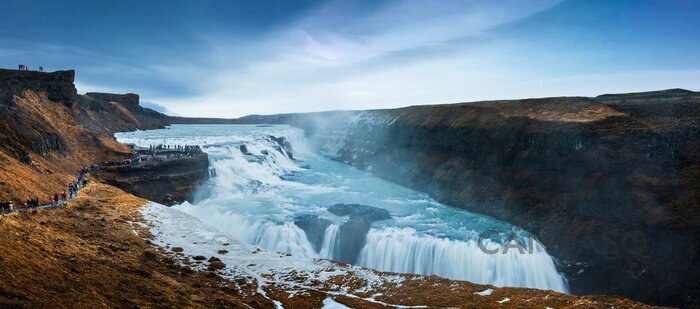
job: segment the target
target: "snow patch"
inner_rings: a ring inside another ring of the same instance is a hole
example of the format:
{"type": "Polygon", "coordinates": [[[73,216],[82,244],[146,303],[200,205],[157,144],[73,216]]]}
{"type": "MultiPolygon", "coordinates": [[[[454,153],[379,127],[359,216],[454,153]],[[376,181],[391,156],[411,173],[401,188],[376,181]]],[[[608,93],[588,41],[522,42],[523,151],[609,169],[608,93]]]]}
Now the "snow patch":
{"type": "Polygon", "coordinates": [[[487,289],[483,291],[478,292],[474,292],[474,294],[482,296],[488,296],[492,294],[493,293],[493,289],[489,289],[491,288],[487,289]]]}
{"type": "Polygon", "coordinates": [[[351,308],[335,301],[331,298],[330,297],[323,300],[323,309],[342,309],[351,308]]]}
{"type": "MultiPolygon", "coordinates": [[[[382,303],[370,298],[363,298],[354,294],[372,292],[384,286],[399,286],[406,280],[402,276],[380,274],[375,271],[354,266],[342,266],[327,260],[303,258],[288,254],[268,251],[241,242],[233,237],[203,223],[193,216],[169,207],[153,202],[141,209],[142,216],[150,224],[150,233],[154,236],[153,243],[163,248],[182,247],[185,255],[176,257],[182,261],[186,258],[200,255],[206,257],[217,256],[225,265],[225,269],[219,270],[219,274],[228,279],[243,279],[250,284],[256,284],[258,293],[267,298],[281,309],[282,303],[267,296],[265,288],[278,288],[289,292],[303,290],[321,290],[330,295],[339,295],[361,299],[390,306],[394,305],[382,303]],[[358,286],[356,279],[352,286],[343,282],[340,286],[328,282],[338,276],[347,276],[357,279],[362,283],[358,286]],[[225,256],[217,253],[223,249],[229,251],[225,256]]],[[[196,270],[205,270],[208,263],[191,263],[191,267],[196,270]]]]}

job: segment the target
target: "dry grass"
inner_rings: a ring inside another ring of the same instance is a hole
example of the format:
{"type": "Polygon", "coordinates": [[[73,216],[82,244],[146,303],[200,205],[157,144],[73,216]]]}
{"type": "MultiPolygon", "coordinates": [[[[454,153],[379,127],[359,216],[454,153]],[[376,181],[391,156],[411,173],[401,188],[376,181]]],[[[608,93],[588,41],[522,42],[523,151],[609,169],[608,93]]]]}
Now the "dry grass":
{"type": "MultiPolygon", "coordinates": [[[[64,208],[50,209],[11,214],[0,217],[0,275],[0,306],[65,307],[272,307],[271,302],[254,292],[256,287],[225,280],[213,272],[192,272],[188,268],[179,266],[171,256],[150,244],[148,230],[135,223],[142,220],[138,209],[148,202],[117,189],[100,183],[90,185],[64,208]]],[[[531,308],[556,307],[585,307],[618,306],[632,308],[646,306],[622,298],[601,296],[581,297],[541,290],[508,288],[494,289],[493,295],[481,296],[473,293],[492,287],[461,281],[454,281],[432,276],[428,277],[407,275],[405,282],[400,285],[388,285],[361,297],[368,297],[375,293],[383,293],[375,299],[386,303],[406,305],[429,305],[439,307],[527,307],[531,308]],[[502,304],[496,302],[506,298],[512,299],[502,304]]],[[[268,295],[278,299],[288,308],[317,308],[329,296],[342,303],[359,308],[374,308],[383,306],[361,299],[335,295],[330,281],[326,288],[299,292],[291,299],[287,291],[268,288],[268,295]]],[[[336,277],[339,281],[362,284],[362,280],[351,277],[336,277]]]]}
{"type": "Polygon", "coordinates": [[[112,138],[97,136],[88,131],[74,120],[67,107],[63,104],[49,101],[44,93],[37,93],[26,89],[21,97],[16,95],[15,100],[17,105],[15,117],[3,118],[0,122],[6,122],[10,130],[24,130],[34,138],[14,141],[16,147],[27,147],[32,143],[40,143],[42,139],[38,132],[45,134],[57,134],[65,140],[66,148],[64,152],[50,151],[43,156],[27,149],[31,164],[23,163],[0,147],[0,200],[7,200],[11,199],[18,202],[37,197],[42,202],[47,202],[48,196],[63,190],[77,172],[85,166],[109,160],[114,160],[129,155],[130,150],[112,138]]]}
{"type": "MultiPolygon", "coordinates": [[[[172,260],[159,252],[143,238],[135,234],[134,229],[146,235],[147,231],[131,223],[140,219],[137,210],[147,202],[107,185],[93,184],[82,191],[79,197],[69,202],[67,208],[51,209],[12,214],[0,217],[0,306],[63,307],[203,307],[245,307],[244,302],[233,291],[232,284],[208,273],[183,272],[172,260]]],[[[254,306],[264,305],[259,298],[251,297],[244,301],[254,306]]]]}
{"type": "Polygon", "coordinates": [[[490,128],[504,125],[503,121],[509,118],[526,118],[539,121],[570,123],[585,123],[599,121],[609,117],[622,116],[626,115],[606,105],[588,98],[553,98],[505,101],[496,101],[435,105],[416,106],[394,110],[401,118],[408,123],[421,125],[430,128],[441,126],[454,128],[463,127],[490,128]]]}

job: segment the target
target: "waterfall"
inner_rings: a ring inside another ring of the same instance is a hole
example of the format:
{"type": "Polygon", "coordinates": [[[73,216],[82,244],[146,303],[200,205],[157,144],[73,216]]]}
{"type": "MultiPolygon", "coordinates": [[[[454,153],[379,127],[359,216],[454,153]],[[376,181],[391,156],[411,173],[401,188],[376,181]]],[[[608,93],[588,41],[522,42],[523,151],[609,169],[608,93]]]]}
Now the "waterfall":
{"type": "Polygon", "coordinates": [[[556,270],[553,260],[538,242],[534,242],[533,252],[521,254],[517,249],[510,249],[506,254],[502,254],[503,245],[484,239],[484,247],[491,249],[500,248],[499,252],[492,254],[484,253],[480,248],[477,240],[459,241],[419,235],[412,228],[385,228],[381,229],[371,229],[367,236],[366,244],[359,254],[358,265],[385,271],[436,275],[449,278],[499,286],[527,287],[567,292],[566,282],[556,270]]]}
{"type": "MultiPolygon", "coordinates": [[[[210,167],[215,172],[205,188],[209,194],[195,204],[184,203],[173,208],[195,216],[204,223],[250,244],[278,252],[286,252],[302,257],[340,260],[342,256],[354,256],[357,265],[385,271],[433,275],[485,284],[545,289],[568,292],[566,280],[557,271],[553,259],[539,242],[532,242],[532,253],[520,254],[516,248],[506,253],[487,254],[481,251],[475,235],[487,230],[507,233],[516,228],[505,222],[438,203],[424,194],[386,181],[347,165],[317,155],[306,146],[303,131],[285,126],[173,126],[169,129],[123,133],[119,141],[145,146],[162,143],[201,145],[210,158],[210,167]],[[355,214],[355,218],[330,212],[329,208],[336,203],[363,204],[388,213],[389,218],[379,217],[366,221],[365,213],[355,214]],[[300,216],[313,217],[303,229],[294,222],[300,216]]],[[[487,248],[504,248],[504,241],[484,240],[487,248]]]]}
{"type": "Polygon", "coordinates": [[[322,245],[319,254],[320,257],[328,259],[334,259],[335,257],[336,247],[338,243],[339,231],[339,226],[336,224],[330,224],[327,228],[324,234],[322,245]]]}

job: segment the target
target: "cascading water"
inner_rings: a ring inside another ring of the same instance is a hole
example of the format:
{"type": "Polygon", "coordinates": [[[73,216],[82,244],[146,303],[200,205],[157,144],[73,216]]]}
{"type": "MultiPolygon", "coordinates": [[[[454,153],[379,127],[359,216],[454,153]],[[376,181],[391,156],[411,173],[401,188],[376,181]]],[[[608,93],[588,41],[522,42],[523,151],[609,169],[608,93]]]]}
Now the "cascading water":
{"type": "Polygon", "coordinates": [[[339,226],[335,224],[330,224],[324,233],[322,245],[319,254],[320,258],[333,259],[336,251],[336,247],[338,243],[339,231],[339,226]]]}
{"type": "Polygon", "coordinates": [[[145,146],[153,144],[199,144],[209,156],[212,175],[207,185],[201,189],[203,197],[194,204],[185,203],[174,207],[199,218],[202,222],[235,236],[245,242],[271,250],[291,253],[298,256],[341,260],[359,265],[386,271],[439,275],[444,277],[500,286],[529,287],[567,292],[566,281],[556,270],[553,259],[537,241],[532,241],[524,254],[511,247],[506,254],[502,254],[512,234],[521,240],[529,237],[526,232],[504,222],[438,203],[426,195],[386,181],[342,163],[333,161],[318,155],[308,148],[301,130],[284,126],[223,125],[175,125],[166,129],[121,133],[116,136],[122,142],[145,146]],[[487,254],[479,246],[480,240],[482,246],[499,250],[493,254],[487,254]],[[489,237],[481,239],[478,234],[489,230],[489,237]]]}
{"type": "Polygon", "coordinates": [[[481,245],[489,250],[499,250],[494,254],[483,254],[476,239],[461,241],[417,235],[413,228],[386,228],[371,230],[367,237],[367,243],[360,253],[359,265],[372,268],[404,273],[432,274],[474,282],[489,283],[498,286],[515,286],[557,290],[564,291],[566,287],[559,274],[550,270],[556,268],[551,258],[540,244],[535,242],[532,253],[521,254],[516,248],[509,248],[506,254],[501,254],[505,248],[501,245],[485,239],[481,245]]]}

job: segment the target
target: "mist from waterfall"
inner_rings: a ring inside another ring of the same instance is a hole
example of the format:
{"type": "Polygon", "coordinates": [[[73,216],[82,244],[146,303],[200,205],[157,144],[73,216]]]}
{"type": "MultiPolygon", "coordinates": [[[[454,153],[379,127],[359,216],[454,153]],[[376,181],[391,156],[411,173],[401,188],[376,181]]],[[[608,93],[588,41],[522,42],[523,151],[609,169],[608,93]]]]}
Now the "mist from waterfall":
{"type": "Polygon", "coordinates": [[[116,135],[120,142],[146,146],[153,144],[199,144],[209,156],[211,176],[206,186],[200,188],[200,197],[194,204],[186,203],[174,207],[198,218],[203,222],[248,243],[267,249],[310,258],[336,259],[384,271],[439,275],[444,277],[500,286],[528,287],[568,292],[566,281],[557,271],[554,260],[536,239],[532,244],[531,253],[521,254],[516,248],[503,253],[509,235],[516,235],[520,239],[528,238],[528,233],[505,222],[441,204],[426,195],[378,178],[369,173],[319,155],[307,144],[302,130],[285,126],[225,125],[175,125],[166,129],[123,133],[116,135]],[[388,212],[390,219],[370,220],[358,219],[352,215],[337,215],[329,211],[329,207],[337,204],[357,204],[388,212]],[[478,247],[479,233],[491,231],[484,243],[487,247],[500,249],[494,254],[486,254],[478,247]]]}

